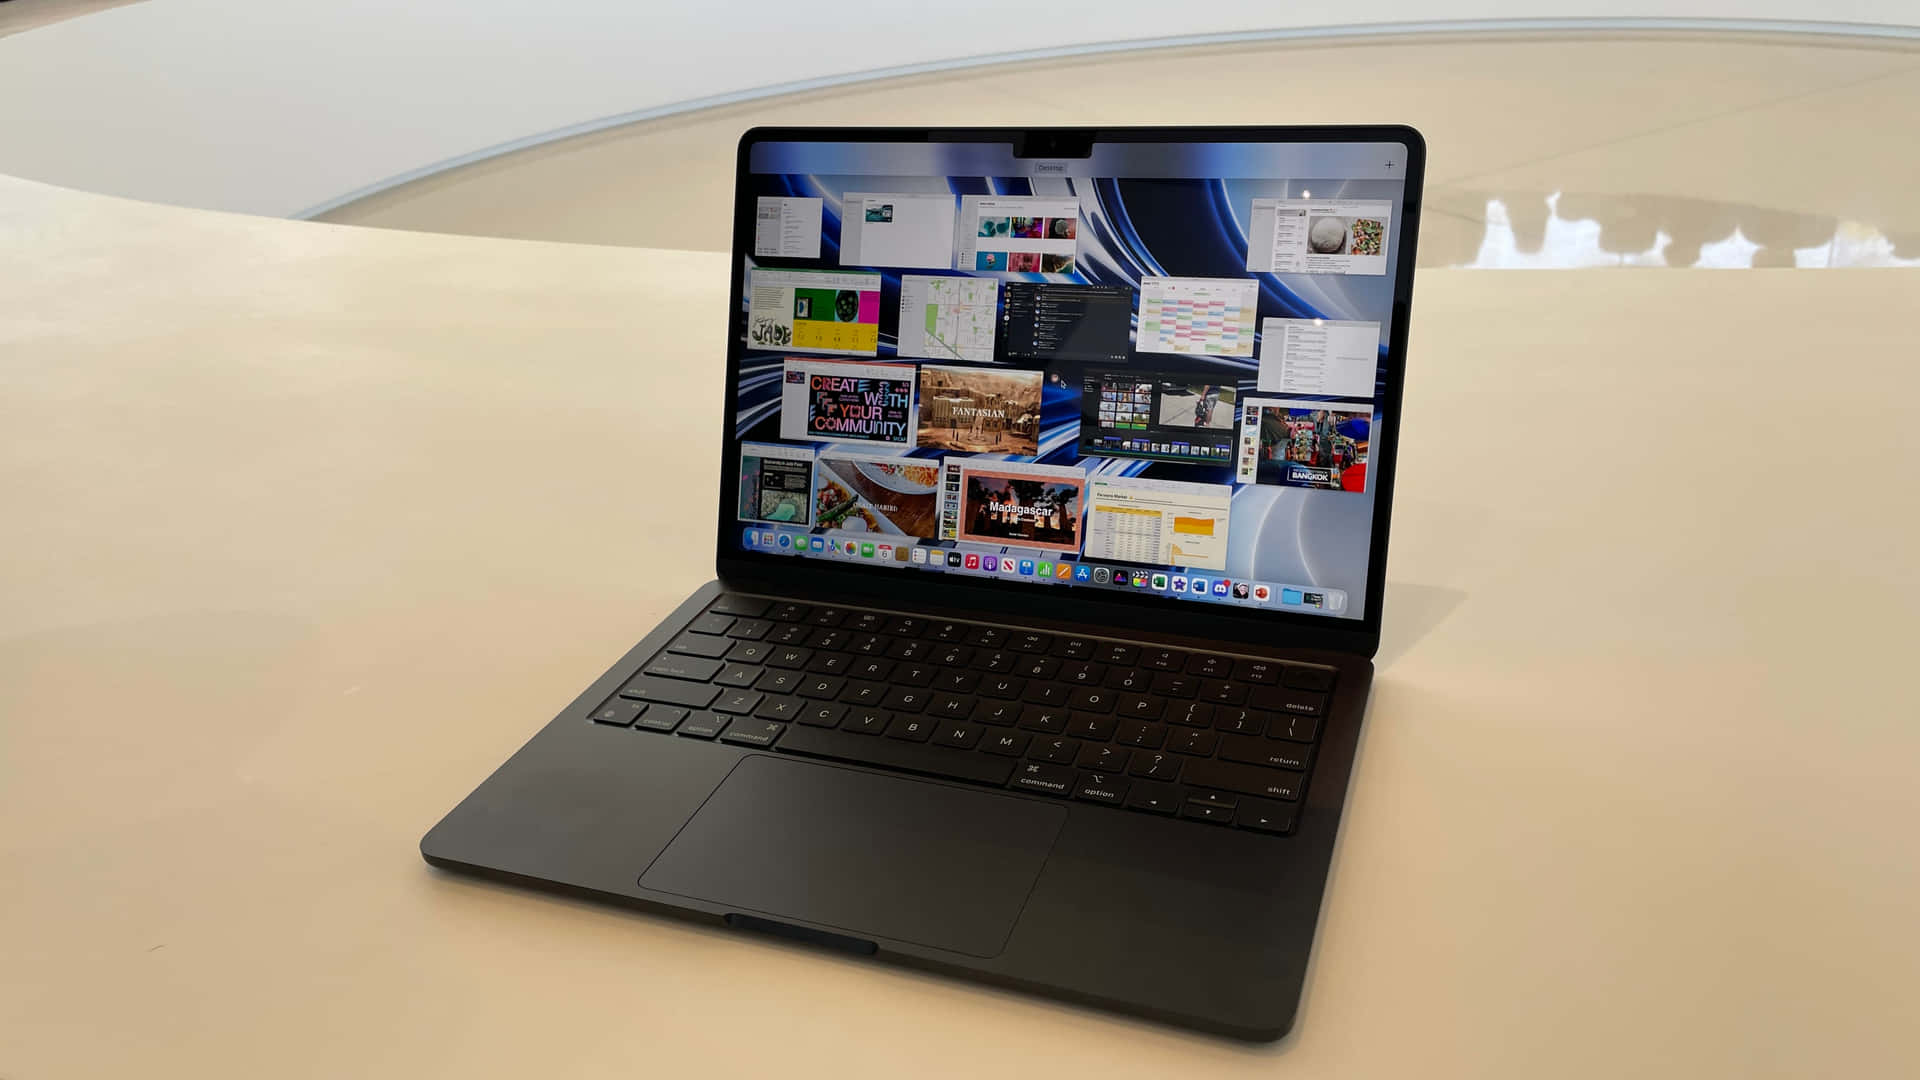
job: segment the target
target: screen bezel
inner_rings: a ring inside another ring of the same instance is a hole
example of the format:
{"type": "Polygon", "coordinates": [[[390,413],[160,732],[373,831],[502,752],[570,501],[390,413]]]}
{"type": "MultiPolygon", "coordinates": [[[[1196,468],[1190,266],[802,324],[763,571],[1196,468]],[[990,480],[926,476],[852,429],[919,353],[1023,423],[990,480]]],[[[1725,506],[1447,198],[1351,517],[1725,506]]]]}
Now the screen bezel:
{"type": "Polygon", "coordinates": [[[1169,633],[1195,638],[1374,654],[1379,642],[1413,278],[1426,156],[1424,138],[1407,126],[1316,126],[1312,127],[926,128],[755,127],[742,135],[737,148],[726,338],[727,364],[716,541],[716,572],[723,581],[744,589],[855,602],[900,601],[899,585],[910,580],[914,601],[1008,618],[1029,617],[1169,633]],[[749,551],[737,544],[742,525],[735,520],[740,444],[734,433],[740,365],[746,350],[735,334],[744,294],[744,265],[756,225],[754,201],[743,197],[753,147],[760,142],[1008,143],[1017,147],[1082,142],[1232,143],[1253,142],[1396,143],[1407,151],[1397,248],[1381,434],[1369,465],[1376,488],[1363,617],[1357,620],[1190,602],[1156,594],[1023,583],[992,578],[893,570],[749,551]]]}

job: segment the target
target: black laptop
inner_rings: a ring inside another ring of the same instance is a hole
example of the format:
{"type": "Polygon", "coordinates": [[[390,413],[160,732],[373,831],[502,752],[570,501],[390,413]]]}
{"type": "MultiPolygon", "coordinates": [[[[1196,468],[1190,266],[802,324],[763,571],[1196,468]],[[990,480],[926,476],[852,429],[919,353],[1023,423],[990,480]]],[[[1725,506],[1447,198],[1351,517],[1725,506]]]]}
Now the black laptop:
{"type": "Polygon", "coordinates": [[[1297,1013],[1377,649],[1424,156],[1422,137],[1407,127],[1216,128],[1086,129],[755,129],[739,142],[715,574],[427,834],[420,845],[429,863],[969,978],[1245,1039],[1278,1039],[1297,1013]]]}

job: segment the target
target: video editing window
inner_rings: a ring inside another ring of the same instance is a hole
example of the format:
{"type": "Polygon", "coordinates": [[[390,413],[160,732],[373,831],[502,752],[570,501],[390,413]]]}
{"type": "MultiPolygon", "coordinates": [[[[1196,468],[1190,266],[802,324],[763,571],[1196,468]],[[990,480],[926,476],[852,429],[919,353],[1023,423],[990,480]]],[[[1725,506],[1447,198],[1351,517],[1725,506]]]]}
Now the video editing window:
{"type": "Polygon", "coordinates": [[[739,544],[748,551],[869,566],[876,572],[979,575],[1041,587],[1089,588],[1338,618],[1363,618],[1374,491],[1368,470],[1385,384],[1406,151],[1400,144],[1282,143],[1208,144],[1098,143],[1086,159],[1020,160],[1005,143],[756,143],[743,188],[742,301],[734,334],[739,544]]]}

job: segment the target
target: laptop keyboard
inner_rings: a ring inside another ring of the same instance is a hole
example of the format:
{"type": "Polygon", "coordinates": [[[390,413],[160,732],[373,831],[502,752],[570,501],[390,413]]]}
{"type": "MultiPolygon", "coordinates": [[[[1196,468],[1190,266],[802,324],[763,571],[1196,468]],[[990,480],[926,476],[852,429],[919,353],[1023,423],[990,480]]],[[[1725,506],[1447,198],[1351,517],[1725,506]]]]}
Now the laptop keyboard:
{"type": "Polygon", "coordinates": [[[1044,633],[985,623],[949,621],[863,609],[806,605],[731,595],[718,599],[591,717],[596,723],[837,760],[1279,834],[1292,832],[1334,675],[1328,668],[1173,649],[1100,637],[1044,633]]]}

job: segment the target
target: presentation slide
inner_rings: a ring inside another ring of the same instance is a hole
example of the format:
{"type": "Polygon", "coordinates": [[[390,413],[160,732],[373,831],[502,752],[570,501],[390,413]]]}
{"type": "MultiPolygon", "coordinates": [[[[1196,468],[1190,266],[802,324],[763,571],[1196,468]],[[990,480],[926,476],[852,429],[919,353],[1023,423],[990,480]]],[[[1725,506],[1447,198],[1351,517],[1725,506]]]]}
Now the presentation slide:
{"type": "Polygon", "coordinates": [[[810,525],[811,494],[814,453],[811,447],[764,443],[743,443],[741,451],[738,516],[740,520],[799,525],[810,525]]]}
{"type": "Polygon", "coordinates": [[[1236,478],[1243,483],[1257,483],[1350,493],[1365,492],[1372,411],[1371,405],[1353,405],[1285,399],[1247,399],[1242,402],[1242,427],[1236,462],[1236,478]]]}
{"type": "Polygon", "coordinates": [[[915,369],[911,364],[863,363],[786,358],[784,365],[780,427],[780,438],[793,440],[885,444],[905,447],[912,446],[916,427],[913,408],[915,369]]]}
{"type": "Polygon", "coordinates": [[[1139,320],[1136,347],[1138,352],[1253,357],[1258,283],[1251,279],[1178,278],[1146,276],[1141,281],[1139,320]]]}
{"type": "Polygon", "coordinates": [[[1309,319],[1266,318],[1261,324],[1261,348],[1256,387],[1261,391],[1292,395],[1372,398],[1379,363],[1380,325],[1374,322],[1309,319]]]}
{"type": "Polygon", "coordinates": [[[954,256],[955,202],[950,194],[849,192],[844,196],[840,244],[840,262],[843,266],[951,268],[954,256]]]}
{"type": "Polygon", "coordinates": [[[993,361],[998,318],[997,301],[999,281],[991,278],[902,275],[897,353],[904,357],[989,363],[993,361]]]}
{"type": "Polygon", "coordinates": [[[968,460],[961,463],[961,495],[957,538],[964,542],[1020,546],[1055,551],[1076,551],[1080,548],[1086,474],[1079,468],[968,460]]]}
{"type": "Polygon", "coordinates": [[[918,446],[976,453],[997,453],[1028,457],[1037,456],[1043,372],[924,364],[920,370],[918,446]]]}
{"type": "Polygon", "coordinates": [[[1077,199],[1071,196],[967,196],[961,199],[957,270],[1068,275],[1075,273],[1079,227],[1077,199]]]}
{"type": "Polygon", "coordinates": [[[1088,524],[1084,557],[1219,571],[1226,570],[1231,485],[1193,483],[1160,479],[1096,476],[1088,482],[1088,524]]]}
{"type": "Polygon", "coordinates": [[[1383,200],[1297,199],[1255,198],[1251,205],[1247,270],[1256,272],[1379,275],[1387,273],[1387,232],[1393,203],[1383,200]]]}
{"type": "Polygon", "coordinates": [[[910,458],[869,451],[837,448],[822,450],[815,461],[813,497],[816,523],[826,529],[935,538],[939,525],[939,496],[942,467],[938,459],[910,458]]]}
{"type": "Polygon", "coordinates": [[[823,198],[761,196],[757,199],[754,255],[761,256],[815,259],[819,257],[822,233],[823,198]]]}
{"type": "Polygon", "coordinates": [[[874,273],[774,269],[755,267],[749,270],[747,348],[768,351],[801,350],[833,354],[874,356],[878,351],[881,275],[874,273]]]}

